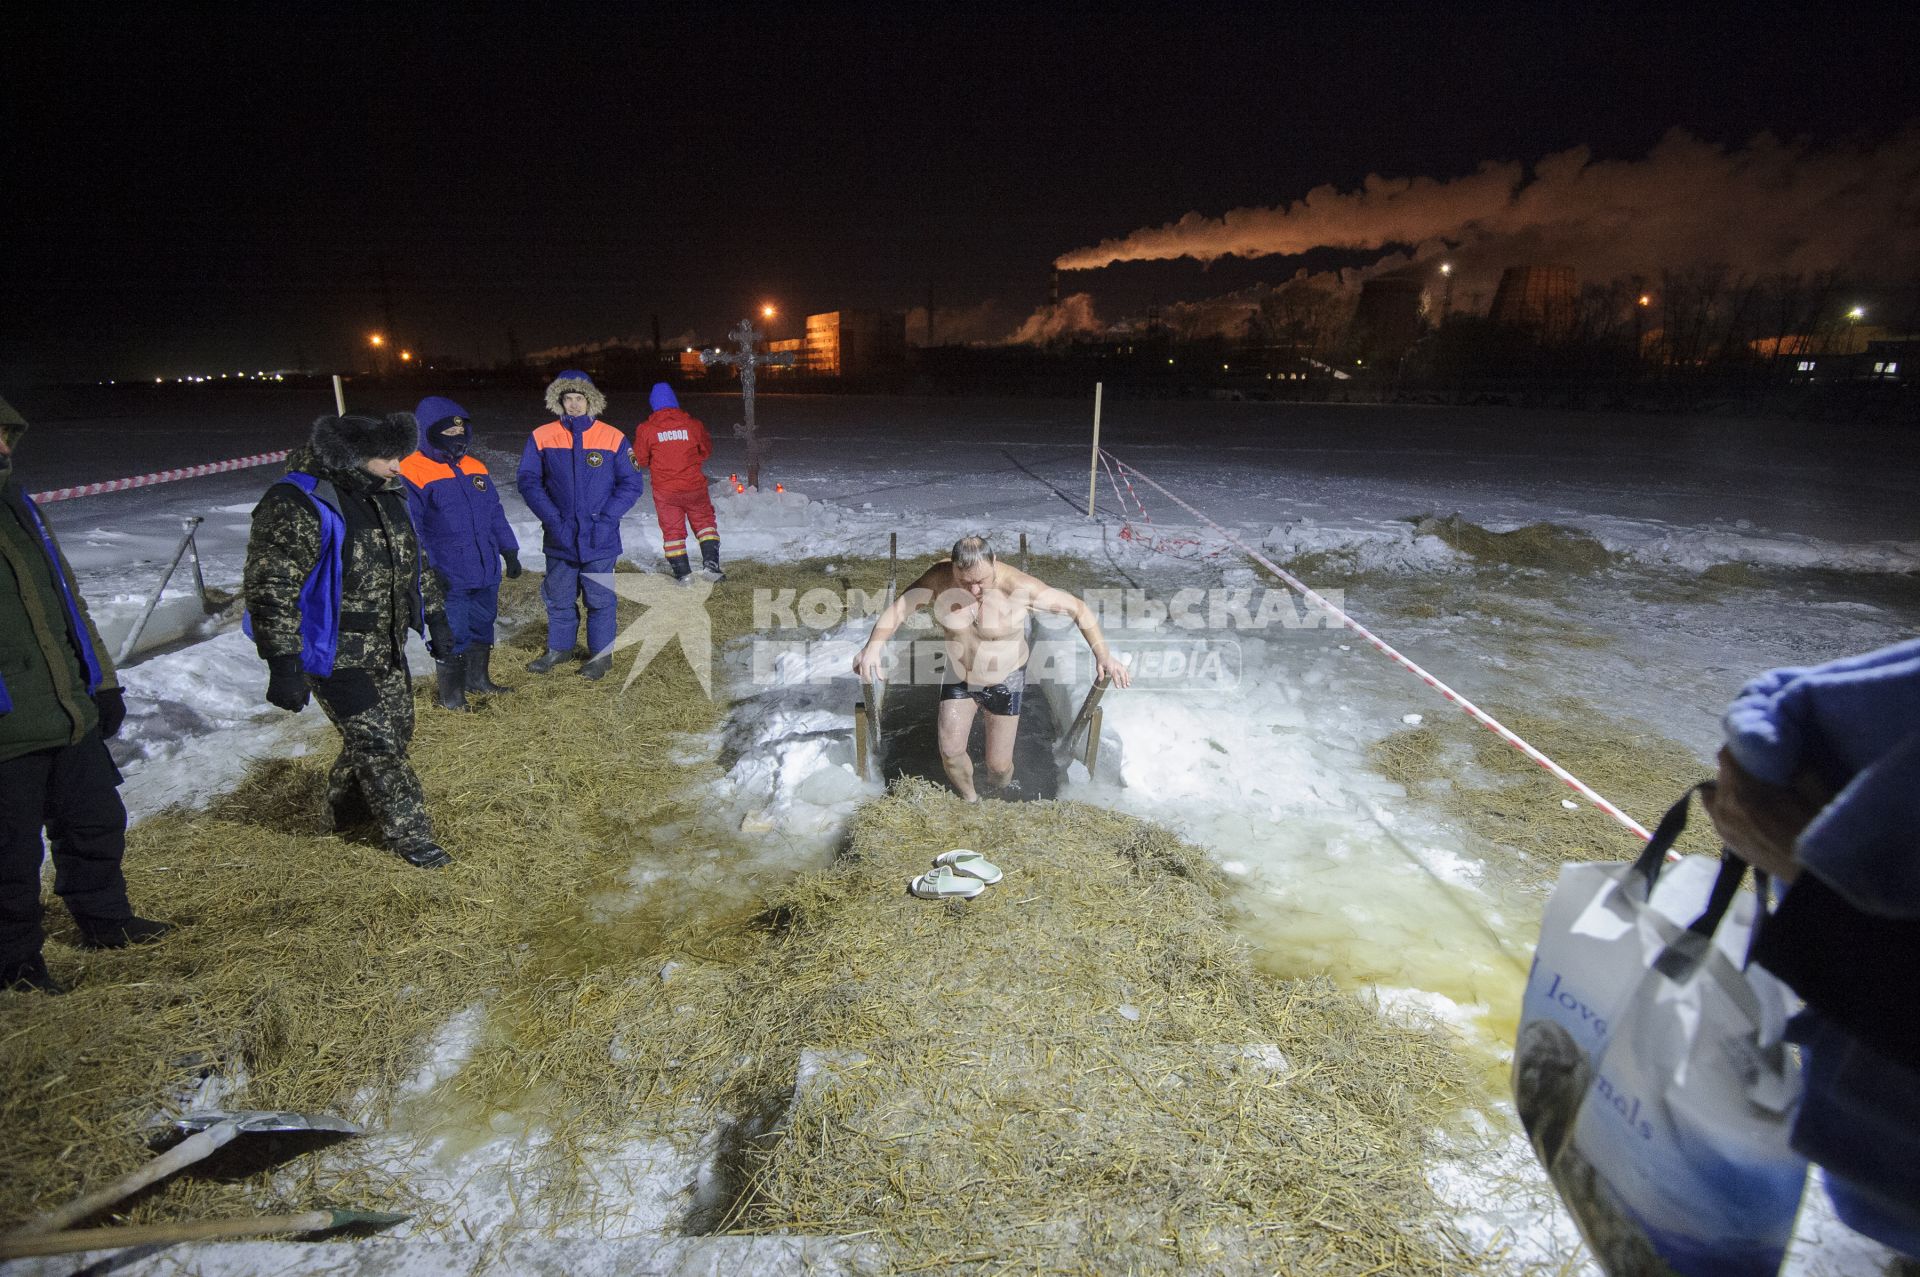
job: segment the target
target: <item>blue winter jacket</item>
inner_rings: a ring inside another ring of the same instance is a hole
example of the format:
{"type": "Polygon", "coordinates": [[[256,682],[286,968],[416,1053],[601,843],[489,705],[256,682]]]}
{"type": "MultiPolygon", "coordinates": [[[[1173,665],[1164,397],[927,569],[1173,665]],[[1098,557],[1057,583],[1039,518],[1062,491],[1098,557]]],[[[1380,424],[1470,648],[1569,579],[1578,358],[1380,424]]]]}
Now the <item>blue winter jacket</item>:
{"type": "Polygon", "coordinates": [[[419,449],[402,462],[410,511],[430,564],[452,588],[468,589],[496,587],[502,578],[501,553],[518,553],[519,542],[505,515],[502,501],[485,465],[470,455],[456,459],[431,443],[425,422],[420,423],[419,449]]]}
{"type": "Polygon", "coordinates": [[[1803,767],[1811,768],[1839,793],[1802,834],[1795,851],[1797,860],[1863,912],[1895,917],[1920,918],[1920,638],[1816,667],[1777,669],[1748,682],[1724,718],[1728,748],[1745,769],[1763,781],[1786,786],[1803,767]]]}
{"type": "MultiPolygon", "coordinates": [[[[1864,1040],[1911,1015],[1910,993],[1917,964],[1912,942],[1874,940],[1880,950],[1855,951],[1863,936],[1912,936],[1920,915],[1920,639],[1865,654],[1813,667],[1776,669],[1748,683],[1724,718],[1728,748],[1742,767],[1763,781],[1784,785],[1809,768],[1838,792],[1799,836],[1794,854],[1804,871],[1788,891],[1773,925],[1782,926],[1801,892],[1828,889],[1854,910],[1859,921],[1830,913],[1826,930],[1762,931],[1761,961],[1784,971],[1799,965],[1792,950],[1770,959],[1768,941],[1791,936],[1791,943],[1856,964],[1839,977],[1849,990],[1875,989],[1878,1020],[1826,986],[1799,984],[1811,1003],[1793,1027],[1803,1049],[1804,1087],[1792,1134],[1794,1146],[1821,1165],[1836,1212],[1850,1227],[1920,1258],[1920,1071],[1864,1040]]],[[[1818,975],[1820,959],[1802,969],[1818,975]]]]}
{"type": "Polygon", "coordinates": [[[527,443],[518,470],[519,494],[543,524],[545,554],[578,565],[617,557],[622,551],[619,521],[644,492],[644,477],[634,466],[629,441],[619,430],[597,419],[564,417],[535,429],[527,443]]]}

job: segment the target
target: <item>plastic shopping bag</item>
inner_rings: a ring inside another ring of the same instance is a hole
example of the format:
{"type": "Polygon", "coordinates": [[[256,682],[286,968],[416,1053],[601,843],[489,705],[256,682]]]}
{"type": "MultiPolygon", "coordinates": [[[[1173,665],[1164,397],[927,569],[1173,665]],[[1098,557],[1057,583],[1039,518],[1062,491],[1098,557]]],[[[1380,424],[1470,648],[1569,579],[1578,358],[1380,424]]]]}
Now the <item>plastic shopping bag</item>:
{"type": "MultiPolygon", "coordinates": [[[[1781,1041],[1791,995],[1759,968],[1743,969],[1763,896],[1737,892],[1747,866],[1726,854],[1697,917],[1683,929],[1671,915],[1619,891],[1609,901],[1633,916],[1630,928],[1603,951],[1616,969],[1605,979],[1580,971],[1582,987],[1631,988],[1610,1004],[1598,1047],[1582,1055],[1569,1048],[1564,1018],[1526,1025],[1515,1057],[1516,1099],[1550,1175],[1602,1267],[1613,1277],[1647,1273],[1744,1277],[1777,1272],[1791,1233],[1808,1167],[1787,1141],[1799,1084],[1796,1063],[1781,1041]],[[1544,1066],[1547,1058],[1573,1062],[1558,1073],[1544,1066]]],[[[1684,799],[1660,826],[1669,844],[1684,822],[1684,799]]]]}
{"type": "Polygon", "coordinates": [[[1543,1164],[1549,1167],[1568,1135],[1591,1078],[1595,1060],[1607,1044],[1616,1011],[1625,1004],[1656,957],[1705,907],[1718,868],[1713,860],[1694,856],[1669,865],[1664,858],[1684,827],[1691,790],[1666,815],[1640,857],[1628,867],[1612,861],[1564,866],[1546,910],[1523,1002],[1513,1068],[1516,1108],[1543,1164]]]}

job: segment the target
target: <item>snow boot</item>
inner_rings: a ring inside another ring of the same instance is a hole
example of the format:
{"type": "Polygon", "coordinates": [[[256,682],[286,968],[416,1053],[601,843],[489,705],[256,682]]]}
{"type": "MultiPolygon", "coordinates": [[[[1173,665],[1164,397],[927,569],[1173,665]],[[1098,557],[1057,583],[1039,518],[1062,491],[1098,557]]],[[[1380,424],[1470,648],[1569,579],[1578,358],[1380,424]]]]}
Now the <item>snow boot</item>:
{"type": "Polygon", "coordinates": [[[466,654],[465,675],[465,690],[469,692],[496,694],[511,692],[513,688],[493,682],[490,673],[491,645],[480,645],[468,649],[466,654]]]}
{"type": "Polygon", "coordinates": [[[155,942],[174,929],[171,923],[132,916],[119,920],[76,919],[81,932],[80,947],[90,949],[116,949],[155,942]]]}
{"type": "Polygon", "coordinates": [[[418,868],[429,869],[444,867],[452,863],[452,857],[436,844],[429,840],[425,840],[415,843],[407,844],[393,848],[394,853],[411,865],[418,868]]]}
{"type": "Polygon", "coordinates": [[[465,697],[467,654],[461,653],[443,661],[436,661],[436,685],[435,700],[440,707],[452,711],[467,711],[471,709],[465,697]]]}
{"type": "Polygon", "coordinates": [[[610,655],[600,655],[590,659],[583,664],[578,672],[581,677],[591,680],[597,680],[605,676],[610,671],[611,659],[610,655]]]}
{"type": "Polygon", "coordinates": [[[571,657],[572,652],[549,649],[541,656],[527,663],[526,668],[529,672],[541,674],[547,673],[571,657]]]}
{"type": "Polygon", "coordinates": [[[717,583],[726,579],[720,565],[720,547],[717,539],[704,540],[700,543],[703,562],[702,570],[709,580],[717,583]]]}
{"type": "Polygon", "coordinates": [[[64,993],[65,989],[53,978],[46,965],[42,955],[36,954],[32,958],[0,968],[0,992],[17,992],[21,993],[40,992],[50,996],[64,993]]]}
{"type": "Polygon", "coordinates": [[[688,556],[683,553],[667,556],[667,562],[677,583],[686,584],[690,579],[692,572],[688,556]]]}

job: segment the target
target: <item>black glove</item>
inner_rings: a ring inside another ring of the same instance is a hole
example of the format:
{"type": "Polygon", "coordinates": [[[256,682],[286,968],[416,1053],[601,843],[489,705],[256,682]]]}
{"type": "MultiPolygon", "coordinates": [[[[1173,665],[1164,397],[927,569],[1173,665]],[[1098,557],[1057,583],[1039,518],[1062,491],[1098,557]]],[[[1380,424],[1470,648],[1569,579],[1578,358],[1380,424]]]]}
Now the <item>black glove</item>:
{"type": "Polygon", "coordinates": [[[428,632],[427,644],[430,652],[437,661],[450,660],[454,654],[454,640],[450,625],[444,612],[433,612],[426,617],[428,632]]]}
{"type": "Polygon", "coordinates": [[[271,704],[291,712],[300,712],[308,702],[310,694],[301,659],[298,655],[269,657],[269,679],[267,699],[271,704]]]}
{"type": "Polygon", "coordinates": [[[123,694],[120,688],[104,688],[93,693],[93,699],[98,713],[100,734],[104,739],[111,739],[117,734],[126,716],[126,708],[123,694]]]}
{"type": "Polygon", "coordinates": [[[519,577],[523,570],[516,551],[501,551],[505,567],[505,576],[510,579],[519,577]]]}

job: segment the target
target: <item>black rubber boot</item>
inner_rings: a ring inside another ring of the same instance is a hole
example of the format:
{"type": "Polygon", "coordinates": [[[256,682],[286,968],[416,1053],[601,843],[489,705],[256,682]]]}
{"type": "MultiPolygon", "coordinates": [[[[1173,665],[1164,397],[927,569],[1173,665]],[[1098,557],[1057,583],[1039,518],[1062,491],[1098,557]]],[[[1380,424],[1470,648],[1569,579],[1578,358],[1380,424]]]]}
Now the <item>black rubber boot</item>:
{"type": "Polygon", "coordinates": [[[466,711],[470,709],[465,697],[467,654],[463,653],[443,661],[436,661],[436,702],[441,708],[453,711],[466,711]]]}
{"type": "Polygon", "coordinates": [[[155,942],[174,929],[171,923],[134,916],[118,920],[76,919],[81,931],[80,947],[91,949],[116,949],[155,942]]]}
{"type": "Polygon", "coordinates": [[[411,865],[418,868],[429,869],[444,867],[452,863],[452,857],[436,844],[429,840],[418,843],[394,848],[394,853],[411,865]]]}
{"type": "Polygon", "coordinates": [[[510,692],[513,688],[493,682],[490,673],[492,647],[488,645],[469,648],[466,654],[465,675],[465,691],[472,692],[494,694],[510,692]]]}
{"type": "Polygon", "coordinates": [[[24,993],[37,992],[53,995],[63,994],[66,990],[51,975],[41,954],[29,959],[0,968],[0,992],[17,992],[24,993]]]}
{"type": "Polygon", "coordinates": [[[691,576],[692,572],[688,556],[684,554],[667,556],[667,561],[677,582],[685,584],[691,576]]]}
{"type": "Polygon", "coordinates": [[[702,570],[711,581],[717,583],[725,579],[725,575],[720,566],[719,545],[717,540],[701,543],[702,557],[703,561],[702,570]]]}
{"type": "Polygon", "coordinates": [[[529,662],[525,668],[530,672],[541,674],[547,673],[571,657],[572,652],[549,649],[541,656],[529,662]]]}
{"type": "Polygon", "coordinates": [[[605,676],[610,671],[611,659],[610,655],[600,655],[592,658],[585,662],[578,672],[580,676],[590,680],[597,680],[605,676]]]}

